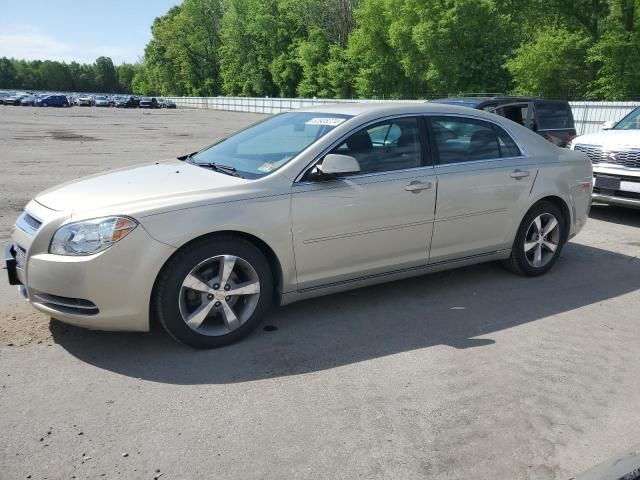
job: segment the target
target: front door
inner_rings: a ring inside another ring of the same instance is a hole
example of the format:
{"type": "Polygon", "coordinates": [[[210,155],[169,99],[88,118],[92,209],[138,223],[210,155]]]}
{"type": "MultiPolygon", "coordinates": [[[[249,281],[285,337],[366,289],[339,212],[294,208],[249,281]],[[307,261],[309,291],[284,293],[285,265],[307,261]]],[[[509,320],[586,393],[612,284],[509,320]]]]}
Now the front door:
{"type": "Polygon", "coordinates": [[[403,117],[382,121],[368,126],[353,134],[331,152],[352,156],[359,162],[361,171],[357,174],[320,182],[301,181],[294,184],[292,190],[292,226],[298,288],[303,289],[409,268],[426,265],[433,224],[437,182],[433,167],[427,164],[423,150],[423,120],[415,117],[403,117]]]}

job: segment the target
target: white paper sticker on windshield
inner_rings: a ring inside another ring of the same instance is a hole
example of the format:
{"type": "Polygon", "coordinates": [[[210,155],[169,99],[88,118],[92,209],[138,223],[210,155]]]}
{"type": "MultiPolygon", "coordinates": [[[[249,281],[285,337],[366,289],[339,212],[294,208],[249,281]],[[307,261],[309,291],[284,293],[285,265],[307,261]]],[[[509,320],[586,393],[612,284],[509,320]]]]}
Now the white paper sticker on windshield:
{"type": "Polygon", "coordinates": [[[315,125],[338,126],[346,120],[344,118],[330,117],[316,117],[304,123],[310,125],[315,125]]]}

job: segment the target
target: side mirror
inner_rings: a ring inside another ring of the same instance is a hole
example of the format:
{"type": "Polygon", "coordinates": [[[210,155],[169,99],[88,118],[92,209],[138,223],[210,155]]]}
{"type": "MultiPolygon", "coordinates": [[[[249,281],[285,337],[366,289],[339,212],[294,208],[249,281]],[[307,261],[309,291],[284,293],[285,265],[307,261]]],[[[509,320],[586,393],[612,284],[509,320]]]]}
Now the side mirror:
{"type": "Polygon", "coordinates": [[[329,154],[324,157],[322,164],[318,166],[319,171],[324,175],[335,176],[360,172],[360,166],[358,162],[354,157],[338,154],[329,154]]]}
{"type": "Polygon", "coordinates": [[[603,130],[610,130],[614,128],[617,122],[613,121],[605,121],[602,126],[603,130]]]}

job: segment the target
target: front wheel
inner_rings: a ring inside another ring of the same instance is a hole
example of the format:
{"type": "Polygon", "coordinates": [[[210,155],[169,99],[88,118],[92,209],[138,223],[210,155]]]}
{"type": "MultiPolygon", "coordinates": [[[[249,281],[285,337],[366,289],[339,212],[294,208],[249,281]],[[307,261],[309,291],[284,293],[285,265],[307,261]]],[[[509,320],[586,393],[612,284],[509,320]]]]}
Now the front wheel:
{"type": "Polygon", "coordinates": [[[509,259],[505,261],[505,265],[513,272],[526,276],[539,276],[550,270],[557,260],[566,241],[566,220],[560,209],[551,202],[543,201],[532,207],[522,221],[518,230],[509,259]]]}
{"type": "Polygon", "coordinates": [[[273,293],[273,278],[269,264],[261,251],[252,244],[240,238],[232,237],[218,237],[197,242],[178,252],[164,267],[158,279],[153,300],[158,319],[170,335],[178,341],[194,348],[215,348],[236,342],[254,330],[270,306],[273,293]]]}

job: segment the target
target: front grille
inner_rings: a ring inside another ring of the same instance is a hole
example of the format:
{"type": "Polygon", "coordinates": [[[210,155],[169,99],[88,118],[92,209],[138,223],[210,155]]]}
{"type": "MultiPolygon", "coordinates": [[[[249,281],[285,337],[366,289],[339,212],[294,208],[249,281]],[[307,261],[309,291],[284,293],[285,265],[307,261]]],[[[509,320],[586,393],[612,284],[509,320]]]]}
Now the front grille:
{"type": "Polygon", "coordinates": [[[80,315],[96,315],[99,311],[98,307],[92,302],[88,300],[82,299],[65,297],[39,292],[32,291],[30,298],[32,302],[37,303],[52,309],[65,313],[80,315]]]}
{"type": "Polygon", "coordinates": [[[26,262],[26,250],[21,247],[15,244],[14,249],[15,253],[16,265],[19,268],[23,268],[26,262]]]}
{"type": "Polygon", "coordinates": [[[629,168],[640,168],[640,150],[607,150],[600,146],[586,145],[579,145],[581,144],[575,146],[575,150],[583,152],[589,157],[593,164],[606,164],[617,165],[629,168]]]}

